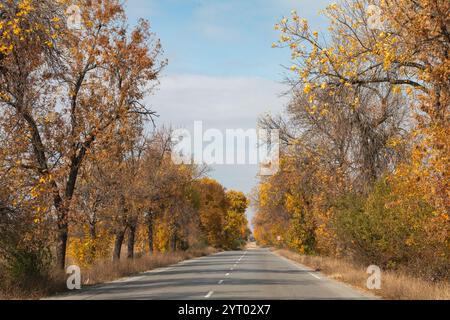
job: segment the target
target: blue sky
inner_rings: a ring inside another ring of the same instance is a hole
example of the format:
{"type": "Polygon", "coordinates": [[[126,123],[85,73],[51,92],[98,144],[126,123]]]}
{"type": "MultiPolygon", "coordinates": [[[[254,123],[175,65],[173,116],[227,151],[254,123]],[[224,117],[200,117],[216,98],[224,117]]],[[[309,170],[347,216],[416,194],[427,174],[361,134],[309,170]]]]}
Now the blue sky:
{"type": "Polygon", "coordinates": [[[160,37],[170,64],[166,72],[170,74],[197,74],[217,76],[256,76],[280,81],[282,70],[279,64],[289,62],[289,52],[285,50],[273,50],[270,45],[277,39],[278,34],[273,27],[277,20],[284,15],[289,15],[292,9],[297,9],[300,15],[309,19],[314,26],[320,27],[324,22],[323,18],[319,18],[317,12],[331,2],[326,0],[172,0],[127,0],[127,8],[131,22],[139,17],[149,19],[155,32],[160,37]]]}
{"type": "MultiPolygon", "coordinates": [[[[158,124],[178,128],[192,129],[194,121],[203,121],[204,128],[216,128],[223,131],[227,129],[244,129],[255,128],[259,116],[266,113],[276,114],[281,112],[288,101],[288,97],[280,95],[288,89],[282,83],[284,71],[281,65],[290,66],[290,53],[288,49],[274,49],[270,47],[280,36],[274,29],[275,23],[295,9],[301,17],[307,18],[313,28],[320,31],[327,27],[326,20],[317,13],[329,4],[331,0],[134,0],[128,0],[126,6],[131,24],[141,17],[149,20],[153,30],[161,40],[169,65],[164,71],[158,91],[146,101],[161,115],[158,124]]],[[[249,193],[257,183],[257,166],[244,165],[213,166],[210,176],[216,179],[229,189],[234,189],[249,193]]]]}

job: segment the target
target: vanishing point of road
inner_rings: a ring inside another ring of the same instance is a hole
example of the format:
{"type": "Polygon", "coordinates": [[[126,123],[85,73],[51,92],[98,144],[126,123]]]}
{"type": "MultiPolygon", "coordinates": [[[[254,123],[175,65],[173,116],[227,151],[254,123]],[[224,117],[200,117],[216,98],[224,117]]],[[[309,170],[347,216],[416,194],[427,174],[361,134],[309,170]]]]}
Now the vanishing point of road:
{"type": "Polygon", "coordinates": [[[230,251],[185,261],[175,265],[142,273],[134,277],[125,278],[112,282],[83,289],[79,291],[55,298],[57,299],[74,300],[182,300],[222,299],[226,300],[299,299],[372,299],[373,297],[341,283],[327,278],[321,274],[277,255],[266,249],[256,248],[243,251],[230,251]]]}

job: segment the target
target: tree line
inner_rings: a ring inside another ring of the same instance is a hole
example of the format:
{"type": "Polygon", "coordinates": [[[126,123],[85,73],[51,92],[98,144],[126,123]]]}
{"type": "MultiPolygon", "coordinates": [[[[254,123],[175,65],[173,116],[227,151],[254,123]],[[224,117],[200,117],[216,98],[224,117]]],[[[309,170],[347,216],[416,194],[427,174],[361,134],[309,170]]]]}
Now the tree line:
{"type": "Polygon", "coordinates": [[[0,7],[0,280],[17,284],[46,274],[51,267],[64,268],[68,261],[89,265],[102,258],[121,259],[122,247],[126,243],[128,258],[157,251],[166,252],[201,246],[228,248],[240,247],[248,234],[245,212],[249,202],[241,192],[227,191],[217,182],[205,177],[205,168],[173,164],[170,156],[172,145],[170,130],[146,130],[158,114],[146,104],[147,99],[155,90],[162,70],[167,65],[159,40],[151,30],[149,22],[141,19],[134,28],[129,25],[123,5],[114,0],[92,1],[77,1],[81,28],[71,28],[67,21],[75,12],[68,10],[71,1],[33,0],[4,0],[0,7]]]}
{"type": "Polygon", "coordinates": [[[430,279],[448,279],[450,246],[449,197],[449,156],[450,40],[450,2],[443,0],[394,0],[384,1],[344,0],[327,7],[324,13],[330,24],[326,32],[317,32],[294,11],[274,26],[282,34],[273,47],[289,48],[292,54],[292,65],[287,67],[291,98],[285,116],[264,117],[259,120],[263,127],[280,129],[282,146],[280,170],[276,175],[261,179],[256,195],[255,237],[260,243],[284,246],[305,254],[318,254],[349,258],[364,265],[375,264],[383,268],[406,271],[430,279]]]}

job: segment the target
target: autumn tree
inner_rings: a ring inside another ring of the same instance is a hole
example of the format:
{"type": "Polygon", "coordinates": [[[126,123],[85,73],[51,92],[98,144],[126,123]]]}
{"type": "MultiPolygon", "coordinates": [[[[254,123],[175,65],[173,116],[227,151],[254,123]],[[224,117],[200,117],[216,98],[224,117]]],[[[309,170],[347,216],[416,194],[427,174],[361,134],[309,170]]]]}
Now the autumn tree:
{"type": "Polygon", "coordinates": [[[264,242],[276,243],[275,232],[283,236],[282,242],[292,247],[292,239],[299,240],[299,251],[303,251],[306,238],[302,236],[307,229],[314,240],[305,252],[340,255],[347,254],[362,260],[393,268],[400,265],[428,276],[442,278],[447,273],[444,260],[448,258],[448,156],[448,106],[449,72],[448,1],[383,1],[345,0],[327,7],[324,13],[330,21],[328,31],[320,33],[311,29],[309,23],[294,11],[274,27],[281,32],[280,40],[273,47],[287,47],[291,50],[292,58],[288,79],[292,87],[292,100],[288,107],[288,117],[267,117],[260,120],[264,127],[280,129],[283,144],[281,172],[272,177],[262,179],[258,193],[258,212],[255,218],[255,236],[264,242]]]}
{"type": "Polygon", "coordinates": [[[199,208],[200,224],[203,235],[207,241],[211,246],[220,247],[224,241],[224,228],[227,209],[227,200],[224,188],[215,180],[209,178],[205,178],[198,181],[197,186],[199,201],[199,208]]]}
{"type": "Polygon", "coordinates": [[[148,249],[151,254],[156,247],[163,247],[172,250],[177,250],[187,246],[184,244],[190,236],[186,234],[189,226],[198,225],[198,221],[194,218],[195,205],[193,197],[193,187],[195,180],[203,174],[203,170],[193,165],[177,165],[171,161],[171,152],[174,142],[172,141],[171,130],[163,128],[153,133],[153,134],[148,140],[147,147],[145,151],[142,175],[145,182],[146,197],[145,202],[146,210],[145,210],[143,222],[146,228],[147,242],[148,249]],[[161,237],[162,230],[158,231],[160,227],[165,228],[164,245],[157,243],[157,233],[159,232],[159,241],[161,237]],[[166,224],[161,227],[161,223],[166,224]]]}
{"type": "Polygon", "coordinates": [[[238,248],[242,246],[246,242],[250,232],[248,228],[248,222],[245,214],[247,209],[249,205],[249,201],[245,195],[241,192],[230,190],[226,192],[226,198],[228,202],[228,207],[227,214],[225,219],[224,234],[224,246],[228,248],[238,248]]]}
{"type": "Polygon", "coordinates": [[[137,116],[143,119],[154,114],[140,102],[152,87],[163,64],[157,60],[161,51],[159,43],[150,32],[148,22],[142,21],[128,34],[123,7],[115,1],[104,1],[94,4],[89,1],[80,2],[83,26],[81,30],[69,30],[57,12],[65,12],[65,4],[50,2],[54,7],[41,18],[38,14],[45,9],[40,1],[7,1],[2,8],[2,13],[26,11],[19,16],[29,14],[36,17],[36,24],[42,25],[52,21],[56,26],[51,29],[41,26],[46,32],[56,29],[55,33],[51,33],[47,41],[38,33],[25,31],[31,27],[34,31],[37,25],[29,26],[26,19],[17,19],[22,25],[17,27],[24,31],[7,51],[3,50],[0,85],[2,113],[1,127],[9,137],[5,142],[5,146],[14,162],[9,165],[25,172],[39,180],[41,192],[52,194],[52,203],[48,205],[46,214],[56,213],[57,263],[59,267],[64,267],[72,201],[75,192],[80,171],[93,146],[107,140],[118,123],[137,116]]]}
{"type": "MultiPolygon", "coordinates": [[[[291,81],[301,88],[313,104],[324,90],[335,96],[345,88],[347,96],[355,107],[369,103],[361,99],[360,93],[369,92],[371,100],[378,100],[378,107],[369,109],[364,113],[365,117],[374,117],[374,125],[390,116],[393,103],[391,96],[398,95],[392,99],[402,99],[401,104],[408,107],[408,112],[413,112],[413,117],[409,121],[415,130],[410,130],[411,164],[418,168],[419,175],[427,177],[421,184],[421,192],[441,210],[448,211],[448,195],[437,192],[426,196],[423,187],[430,188],[434,185],[440,190],[448,189],[444,162],[448,155],[448,145],[443,137],[447,135],[448,121],[448,16],[449,6],[448,1],[342,1],[327,8],[326,13],[330,20],[329,35],[321,37],[318,32],[312,30],[305,19],[301,19],[294,10],[290,18],[285,18],[275,27],[282,32],[280,43],[281,47],[285,44],[291,48],[294,62],[291,69],[298,75],[291,81]],[[380,11],[379,16],[367,9],[369,5],[377,5],[380,11]]],[[[404,135],[393,135],[386,140],[392,145],[404,144],[404,135]]],[[[324,103],[316,103],[319,112],[327,112],[328,105],[324,103]]],[[[377,162],[369,156],[367,164],[377,162]]],[[[372,133],[364,140],[373,141],[372,133]]],[[[415,179],[410,177],[410,183],[415,179]]]]}

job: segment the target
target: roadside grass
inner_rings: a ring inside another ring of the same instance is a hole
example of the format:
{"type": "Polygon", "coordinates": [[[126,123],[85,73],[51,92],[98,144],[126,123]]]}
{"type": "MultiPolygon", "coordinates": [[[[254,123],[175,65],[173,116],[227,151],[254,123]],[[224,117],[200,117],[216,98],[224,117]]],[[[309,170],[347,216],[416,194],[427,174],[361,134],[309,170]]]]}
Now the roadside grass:
{"type": "Polygon", "coordinates": [[[35,300],[53,293],[65,290],[66,286],[66,276],[62,271],[56,270],[49,270],[48,273],[39,277],[30,277],[18,281],[10,277],[10,275],[1,272],[0,269],[0,300],[35,300]]]}
{"type": "MultiPolygon", "coordinates": [[[[192,249],[185,251],[162,253],[154,253],[151,255],[143,255],[134,259],[123,258],[118,262],[114,263],[109,259],[99,261],[88,267],[81,268],[82,284],[84,286],[94,285],[116,280],[125,277],[131,276],[158,268],[164,267],[197,257],[206,256],[218,252],[218,250],[207,246],[206,248],[192,249]]],[[[52,270],[47,276],[37,279],[28,279],[25,286],[19,287],[11,281],[2,277],[1,271],[0,274],[0,300],[17,300],[21,299],[32,300],[68,292],[66,285],[66,280],[68,276],[61,271],[52,270]]]]}
{"type": "Polygon", "coordinates": [[[374,294],[384,299],[395,300],[450,300],[450,284],[447,282],[430,282],[398,272],[390,271],[382,271],[381,280],[381,289],[377,290],[368,290],[366,286],[366,282],[369,276],[366,272],[366,267],[361,266],[346,260],[327,257],[311,256],[301,255],[285,249],[276,249],[274,252],[284,257],[304,265],[314,270],[319,271],[332,279],[346,283],[363,290],[369,293],[374,294]]]}

